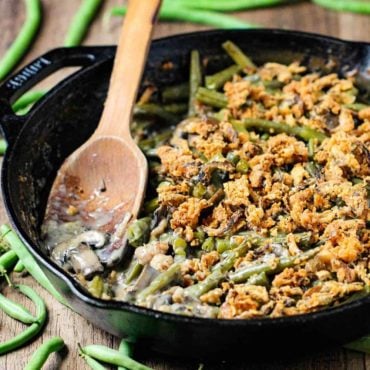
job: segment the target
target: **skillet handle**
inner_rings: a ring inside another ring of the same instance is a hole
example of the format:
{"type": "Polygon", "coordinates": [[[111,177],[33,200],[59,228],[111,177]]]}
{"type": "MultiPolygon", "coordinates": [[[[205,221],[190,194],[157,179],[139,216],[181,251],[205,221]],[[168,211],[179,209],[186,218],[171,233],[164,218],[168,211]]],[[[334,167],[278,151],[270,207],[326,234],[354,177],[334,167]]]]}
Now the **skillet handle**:
{"type": "Polygon", "coordinates": [[[0,86],[0,128],[9,145],[11,146],[28,117],[29,113],[23,116],[19,116],[14,113],[11,106],[17,99],[36,84],[56,71],[65,67],[81,66],[85,68],[98,62],[112,57],[113,53],[113,49],[105,47],[78,47],[74,48],[62,48],[54,49],[39,57],[30,63],[14,75],[5,80],[0,86]]]}

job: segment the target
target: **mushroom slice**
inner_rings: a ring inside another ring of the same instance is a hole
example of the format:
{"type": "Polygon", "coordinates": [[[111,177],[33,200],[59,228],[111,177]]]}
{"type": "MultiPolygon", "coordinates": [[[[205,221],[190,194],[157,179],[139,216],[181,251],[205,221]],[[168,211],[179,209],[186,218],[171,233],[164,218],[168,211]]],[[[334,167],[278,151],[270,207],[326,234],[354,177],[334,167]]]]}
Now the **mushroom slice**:
{"type": "Polygon", "coordinates": [[[97,256],[91,248],[85,244],[80,244],[78,248],[73,251],[70,256],[70,263],[75,273],[81,273],[86,279],[97,273],[103,272],[104,269],[97,256]]]}

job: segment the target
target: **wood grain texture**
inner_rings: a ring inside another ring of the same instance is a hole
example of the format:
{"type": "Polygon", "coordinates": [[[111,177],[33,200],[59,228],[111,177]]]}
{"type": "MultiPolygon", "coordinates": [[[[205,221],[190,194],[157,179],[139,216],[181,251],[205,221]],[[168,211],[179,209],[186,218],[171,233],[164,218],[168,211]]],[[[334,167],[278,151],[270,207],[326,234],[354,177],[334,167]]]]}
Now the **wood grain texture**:
{"type": "MultiPolygon", "coordinates": [[[[65,339],[68,349],[59,354],[53,354],[44,369],[51,370],[58,369],[79,370],[88,368],[77,355],[77,343],[85,344],[98,343],[114,347],[118,346],[119,340],[95,327],[80,316],[67,309],[53,299],[29,277],[19,277],[15,278],[33,287],[44,297],[49,309],[49,320],[43,333],[31,344],[6,356],[0,357],[0,370],[21,370],[35,349],[45,340],[55,335],[59,335],[65,339]]],[[[281,28],[315,32],[351,40],[370,41],[370,26],[369,17],[358,15],[339,13],[324,10],[307,2],[301,2],[297,4],[234,14],[240,18],[272,28],[281,28]]],[[[332,370],[365,369],[370,368],[370,356],[340,349],[336,349],[298,359],[282,360],[268,357],[268,346],[273,345],[266,337],[266,357],[260,363],[253,363],[248,360],[247,350],[244,361],[233,362],[205,363],[203,368],[215,370],[228,369],[238,370],[277,369],[332,370]]],[[[71,19],[80,4],[80,0],[43,0],[44,21],[36,42],[23,62],[27,62],[50,49],[62,45],[66,30],[71,19]]],[[[24,19],[23,0],[0,0],[0,57],[4,53],[7,47],[14,38],[24,19]]],[[[116,43],[120,25],[120,19],[104,19],[103,15],[112,5],[118,5],[123,2],[116,0],[106,0],[99,17],[94,23],[85,42],[86,45],[103,45],[116,43]]],[[[165,370],[196,370],[199,366],[199,361],[185,361],[163,356],[140,349],[140,353],[136,352],[135,357],[156,369],[165,370]]],[[[182,23],[160,23],[155,30],[155,37],[163,36],[185,32],[208,29],[208,27],[182,23]]],[[[0,312],[0,342],[11,337],[25,327],[0,312]]],[[[17,295],[8,288],[4,288],[6,294],[30,307],[29,301],[17,295]]],[[[41,84],[45,87],[51,86],[65,74],[62,71],[41,84]]],[[[0,223],[6,222],[6,215],[0,198],[0,223]]]]}

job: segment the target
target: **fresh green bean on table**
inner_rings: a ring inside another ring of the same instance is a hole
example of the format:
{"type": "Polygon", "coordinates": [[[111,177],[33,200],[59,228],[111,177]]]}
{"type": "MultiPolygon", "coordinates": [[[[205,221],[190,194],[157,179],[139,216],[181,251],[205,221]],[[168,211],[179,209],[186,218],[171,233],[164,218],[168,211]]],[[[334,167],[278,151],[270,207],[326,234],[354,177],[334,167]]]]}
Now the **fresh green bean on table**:
{"type": "MultiPolygon", "coordinates": [[[[0,292],[0,309],[1,309],[9,316],[15,319],[24,323],[25,324],[31,324],[37,321],[36,320],[36,319],[26,308],[19,304],[7,298],[3,295],[0,292]]],[[[18,285],[17,287],[20,292],[24,291],[23,290],[22,285],[18,285]]]]}
{"type": "Polygon", "coordinates": [[[24,94],[17,100],[12,104],[12,107],[15,112],[17,112],[26,108],[35,103],[43,97],[46,93],[47,92],[43,90],[39,90],[37,91],[31,91],[27,92],[24,94]]]}
{"type": "Polygon", "coordinates": [[[87,355],[80,351],[80,355],[90,367],[93,370],[107,370],[107,368],[102,365],[96,360],[90,356],[87,355]]]}
{"type": "Polygon", "coordinates": [[[7,143],[5,139],[0,139],[0,155],[4,155],[6,151],[7,147],[7,143]]]}
{"type": "Polygon", "coordinates": [[[29,297],[32,300],[36,307],[36,321],[33,323],[23,331],[14,337],[4,342],[0,343],[0,356],[11,351],[21,347],[28,342],[38,334],[42,329],[45,323],[47,315],[46,307],[44,302],[37,294],[32,288],[31,288],[24,285],[18,288],[22,289],[22,293],[29,297]]]}
{"type": "Polygon", "coordinates": [[[81,352],[86,355],[98,360],[114,365],[124,367],[130,370],[150,370],[152,369],[144,365],[117,351],[101,345],[89,345],[81,348],[81,352]]]}
{"type": "MultiPolygon", "coordinates": [[[[122,354],[129,357],[132,357],[132,354],[133,350],[132,345],[128,342],[126,340],[122,339],[120,342],[120,343],[118,351],[122,354]]],[[[118,366],[117,370],[128,370],[124,367],[118,366]]]]}
{"type": "Polygon", "coordinates": [[[25,269],[25,267],[22,261],[20,260],[19,259],[13,270],[15,272],[20,273],[24,271],[25,269]]]}
{"type": "Polygon", "coordinates": [[[366,14],[370,14],[370,3],[366,1],[356,0],[311,0],[316,4],[329,9],[337,11],[351,12],[355,13],[366,14]]]}
{"type": "Polygon", "coordinates": [[[216,11],[225,12],[230,12],[246,10],[259,8],[270,7],[287,3],[292,0],[173,0],[177,1],[187,7],[194,9],[200,9],[216,11]]]}
{"type": "Polygon", "coordinates": [[[18,257],[16,253],[12,250],[9,250],[0,256],[0,273],[4,273],[9,272],[16,263],[18,259],[18,257]]]}
{"type": "Polygon", "coordinates": [[[23,370],[41,370],[48,358],[51,353],[60,351],[65,345],[64,340],[60,337],[53,337],[42,344],[33,354],[31,358],[23,370]]]}
{"type": "Polygon", "coordinates": [[[81,5],[74,17],[68,29],[67,34],[64,41],[64,46],[68,47],[77,46],[81,43],[88,31],[90,25],[96,16],[99,9],[103,2],[103,0],[83,0],[81,5]]]}
{"type": "Polygon", "coordinates": [[[40,0],[24,0],[26,8],[26,19],[18,35],[14,41],[10,46],[3,57],[0,61],[0,81],[4,79],[15,67],[24,55],[34,39],[36,35],[40,25],[42,16],[41,11],[41,5],[40,0]]]}

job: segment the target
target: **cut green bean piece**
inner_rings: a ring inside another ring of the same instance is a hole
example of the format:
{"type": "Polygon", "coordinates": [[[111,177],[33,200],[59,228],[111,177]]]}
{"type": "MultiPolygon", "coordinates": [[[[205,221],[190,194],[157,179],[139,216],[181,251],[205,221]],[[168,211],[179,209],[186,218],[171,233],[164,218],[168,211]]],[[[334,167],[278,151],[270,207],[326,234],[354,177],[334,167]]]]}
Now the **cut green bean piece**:
{"type": "Polygon", "coordinates": [[[128,241],[132,246],[137,247],[143,245],[148,239],[150,230],[151,218],[149,217],[143,217],[145,218],[138,219],[132,222],[128,228],[127,231],[127,235],[128,241]]]}
{"type": "Polygon", "coordinates": [[[241,71],[241,67],[237,65],[233,65],[219,72],[212,75],[209,75],[205,77],[205,82],[206,88],[214,90],[216,90],[224,86],[224,85],[227,81],[231,80],[233,76],[241,71]]]}
{"type": "Polygon", "coordinates": [[[232,282],[237,283],[241,283],[245,282],[252,276],[258,274],[264,273],[268,274],[277,272],[281,271],[287,267],[291,267],[311,258],[319,252],[320,248],[318,247],[302,253],[296,256],[288,257],[282,257],[278,262],[274,264],[262,263],[256,263],[237,270],[229,274],[229,278],[232,282]]]}
{"type": "Polygon", "coordinates": [[[87,33],[90,25],[94,19],[100,7],[104,0],[83,0],[82,4],[73,18],[71,23],[68,29],[64,42],[64,46],[69,47],[75,46],[79,46],[83,40],[87,33]]]}
{"type": "Polygon", "coordinates": [[[4,79],[15,67],[25,54],[28,49],[33,41],[38,31],[41,21],[42,16],[41,11],[41,5],[40,0],[24,0],[26,8],[26,19],[18,35],[14,41],[10,46],[3,57],[0,61],[0,81],[4,79]]]}
{"type": "Polygon", "coordinates": [[[323,133],[306,126],[290,126],[283,122],[279,122],[256,118],[248,118],[241,121],[232,120],[231,122],[233,126],[236,130],[241,126],[248,130],[253,129],[264,131],[271,133],[284,133],[292,135],[300,138],[305,141],[309,141],[311,139],[315,139],[320,143],[328,137],[323,133]]]}
{"type": "Polygon", "coordinates": [[[138,105],[140,104],[135,105],[134,110],[135,117],[136,116],[148,116],[157,117],[164,122],[168,124],[174,124],[178,123],[179,119],[178,116],[168,111],[167,111],[162,107],[156,104],[152,103],[147,103],[138,105]]]}
{"type": "Polygon", "coordinates": [[[231,41],[227,41],[222,44],[223,48],[234,61],[237,65],[244,69],[245,68],[256,69],[256,66],[248,56],[244,54],[240,48],[235,44],[231,41]]]}
{"type": "Polygon", "coordinates": [[[265,272],[261,272],[260,274],[253,275],[247,280],[246,284],[248,285],[252,285],[267,286],[269,283],[269,281],[265,272]]]}
{"type": "Polygon", "coordinates": [[[65,345],[64,340],[60,337],[53,337],[47,341],[42,344],[33,354],[30,360],[26,366],[25,366],[24,370],[40,370],[43,366],[51,353],[60,351],[65,345]]]}
{"type": "Polygon", "coordinates": [[[189,105],[188,116],[192,116],[196,114],[196,95],[198,90],[202,83],[202,76],[199,51],[193,50],[191,53],[190,63],[190,67],[189,90],[189,105]]]}
{"type": "Polygon", "coordinates": [[[140,302],[145,300],[148,296],[157,292],[167,286],[173,281],[175,280],[178,275],[180,271],[181,265],[178,263],[174,263],[167,270],[163,272],[154,279],[150,284],[150,285],[137,294],[137,301],[140,302]]]}
{"type": "Polygon", "coordinates": [[[195,96],[198,101],[216,108],[223,108],[227,107],[228,101],[225,95],[219,92],[212,90],[207,89],[203,87],[200,87],[197,92],[195,96]]]}
{"type": "Polygon", "coordinates": [[[168,103],[188,100],[189,96],[189,84],[190,83],[186,82],[179,85],[176,85],[164,87],[161,93],[162,99],[164,103],[168,103]]]}
{"type": "Polygon", "coordinates": [[[353,103],[351,104],[345,104],[344,107],[355,111],[359,111],[363,109],[369,108],[370,106],[362,103],[353,103]]]}
{"type": "Polygon", "coordinates": [[[133,260],[130,265],[126,274],[126,284],[128,284],[132,282],[133,280],[139,276],[143,268],[143,264],[142,266],[138,261],[134,260],[133,260]]]}
{"type": "Polygon", "coordinates": [[[88,345],[81,349],[82,352],[87,355],[101,361],[114,365],[124,367],[130,370],[150,370],[152,369],[134,360],[129,357],[124,355],[118,351],[101,345],[88,345]]]}
{"type": "Polygon", "coordinates": [[[102,296],[104,289],[104,283],[103,278],[99,275],[95,275],[93,279],[89,282],[88,283],[88,291],[94,296],[98,298],[99,298],[102,296]]]}
{"type": "Polygon", "coordinates": [[[7,147],[7,143],[5,139],[0,139],[0,155],[4,155],[6,151],[7,147]]]}

